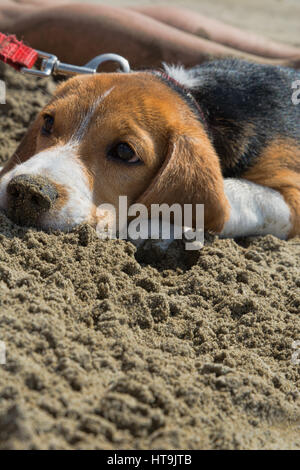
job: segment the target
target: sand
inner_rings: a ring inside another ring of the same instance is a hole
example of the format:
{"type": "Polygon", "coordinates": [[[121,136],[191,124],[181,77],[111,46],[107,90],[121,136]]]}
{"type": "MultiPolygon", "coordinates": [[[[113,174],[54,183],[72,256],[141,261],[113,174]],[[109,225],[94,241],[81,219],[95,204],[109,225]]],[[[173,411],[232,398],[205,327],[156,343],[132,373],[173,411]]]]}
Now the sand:
{"type": "MultiPolygon", "coordinates": [[[[0,365],[0,449],[300,449],[300,365],[292,364],[293,341],[300,340],[300,238],[285,242],[270,236],[233,241],[209,237],[202,251],[187,253],[177,240],[164,255],[153,249],[137,251],[130,242],[116,240],[100,241],[92,228],[84,224],[71,233],[47,233],[18,227],[0,212],[0,340],[7,344],[7,365],[0,365]]],[[[56,85],[50,80],[39,80],[25,77],[1,67],[1,76],[7,83],[7,105],[0,105],[0,160],[5,161],[15,148],[38,109],[45,103],[56,85]]]]}

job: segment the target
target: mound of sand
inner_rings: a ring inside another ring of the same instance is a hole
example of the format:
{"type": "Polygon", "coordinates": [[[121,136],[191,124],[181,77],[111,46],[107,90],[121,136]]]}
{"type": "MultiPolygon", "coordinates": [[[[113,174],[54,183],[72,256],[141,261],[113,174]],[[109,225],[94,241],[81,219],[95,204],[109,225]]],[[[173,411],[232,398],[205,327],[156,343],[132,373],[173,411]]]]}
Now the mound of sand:
{"type": "MultiPolygon", "coordinates": [[[[177,241],[164,256],[154,250],[136,252],[132,244],[124,241],[100,241],[90,226],[82,225],[71,233],[47,233],[15,226],[0,212],[0,340],[6,342],[7,364],[0,366],[0,449],[140,449],[165,448],[204,449],[300,448],[300,419],[299,378],[300,366],[291,362],[293,341],[300,339],[300,261],[300,239],[283,242],[271,236],[237,241],[209,239],[201,252],[187,254],[177,241]]],[[[11,154],[37,110],[45,103],[54,86],[53,81],[28,78],[2,69],[7,86],[7,104],[0,107],[1,142],[0,152],[3,162],[11,154]]]]}

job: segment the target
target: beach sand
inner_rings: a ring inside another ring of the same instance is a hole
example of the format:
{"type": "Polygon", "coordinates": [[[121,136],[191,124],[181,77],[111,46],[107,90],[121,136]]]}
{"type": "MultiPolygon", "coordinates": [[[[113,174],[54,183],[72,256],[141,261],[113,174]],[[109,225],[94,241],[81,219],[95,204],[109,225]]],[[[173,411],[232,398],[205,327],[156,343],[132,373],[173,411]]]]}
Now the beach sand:
{"type": "MultiPolygon", "coordinates": [[[[293,363],[294,341],[300,340],[300,238],[284,242],[270,236],[232,241],[210,237],[201,251],[187,253],[177,240],[164,256],[154,249],[136,251],[132,244],[124,241],[100,241],[92,228],[84,224],[71,233],[47,233],[15,226],[0,212],[0,341],[6,342],[7,364],[0,366],[0,449],[300,449],[300,365],[293,363]]],[[[11,155],[37,111],[46,103],[55,86],[53,80],[39,80],[22,76],[2,66],[0,76],[7,84],[7,104],[0,106],[0,161],[4,161],[11,155]]],[[[201,11],[212,14],[214,7],[217,17],[263,32],[240,5],[247,2],[201,2],[201,11]],[[227,11],[229,3],[235,7],[227,11]]],[[[296,17],[282,15],[273,22],[265,16],[267,36],[300,44],[295,32],[296,17]]],[[[299,10],[299,2],[269,0],[266,4],[277,6],[280,12],[294,4],[299,10]]]]}

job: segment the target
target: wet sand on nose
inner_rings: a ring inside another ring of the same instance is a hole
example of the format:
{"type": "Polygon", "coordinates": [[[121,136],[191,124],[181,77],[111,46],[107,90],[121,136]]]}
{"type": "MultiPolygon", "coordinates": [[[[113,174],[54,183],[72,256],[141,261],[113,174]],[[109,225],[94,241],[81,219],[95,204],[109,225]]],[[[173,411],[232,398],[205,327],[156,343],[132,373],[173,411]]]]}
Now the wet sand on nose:
{"type": "MultiPolygon", "coordinates": [[[[281,241],[271,236],[247,239],[241,241],[209,239],[201,252],[187,254],[177,241],[165,256],[154,250],[135,252],[133,245],[124,241],[100,241],[91,227],[82,225],[73,232],[49,234],[16,226],[0,212],[0,341],[5,342],[7,363],[0,366],[0,449],[7,449],[255,449],[300,449],[300,366],[294,363],[297,359],[296,340],[300,340],[300,240],[281,241]]],[[[1,76],[7,83],[7,105],[0,105],[0,160],[5,161],[12,153],[35,114],[46,102],[55,85],[52,81],[28,78],[1,67],[1,76]]]]}

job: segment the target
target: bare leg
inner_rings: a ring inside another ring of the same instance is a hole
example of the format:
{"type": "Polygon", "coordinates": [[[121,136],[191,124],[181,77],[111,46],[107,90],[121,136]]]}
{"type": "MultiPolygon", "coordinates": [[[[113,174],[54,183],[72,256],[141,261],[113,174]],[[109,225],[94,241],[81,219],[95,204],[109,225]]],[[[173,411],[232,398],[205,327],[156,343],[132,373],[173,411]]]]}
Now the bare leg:
{"type": "MultiPolygon", "coordinates": [[[[24,0],[22,4],[6,1],[0,8],[0,30],[16,34],[20,38],[24,39],[31,46],[57,55],[61,60],[76,64],[83,64],[95,56],[105,52],[112,52],[120,54],[126,57],[133,68],[160,66],[162,61],[177,63],[181,63],[186,66],[198,64],[212,57],[216,58],[232,56],[244,58],[258,63],[282,63],[282,62],[245,53],[199,37],[160,22],[142,14],[128,9],[116,8],[100,5],[76,4],[66,4],[57,0],[63,6],[49,7],[53,2],[41,2],[41,6],[38,0],[24,0]]],[[[293,64],[299,66],[299,61],[293,64]]]]}
{"type": "Polygon", "coordinates": [[[0,28],[2,32],[7,32],[11,25],[12,25],[26,16],[31,13],[33,13],[44,8],[49,8],[53,7],[57,5],[61,5],[72,2],[65,0],[16,0],[1,0],[0,9],[0,28]]]}
{"type": "Polygon", "coordinates": [[[210,40],[248,53],[271,58],[290,58],[296,55],[300,55],[300,48],[285,44],[275,42],[257,35],[223,23],[219,21],[200,14],[197,12],[174,6],[164,6],[157,5],[153,6],[147,6],[129,7],[133,10],[147,15],[157,20],[175,27],[179,29],[210,40]]]}
{"type": "Polygon", "coordinates": [[[9,25],[0,25],[1,30],[6,30],[8,26],[11,32],[22,38],[33,47],[56,54],[61,60],[67,60],[76,64],[85,62],[98,54],[111,51],[126,56],[134,68],[142,66],[159,66],[161,61],[174,62],[181,62],[187,66],[196,64],[208,59],[212,55],[218,57],[230,56],[243,57],[260,61],[262,60],[240,52],[181,31],[152,19],[139,13],[124,9],[97,5],[72,4],[51,8],[45,8],[29,12],[12,23],[10,19],[9,25]]]}

